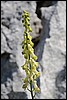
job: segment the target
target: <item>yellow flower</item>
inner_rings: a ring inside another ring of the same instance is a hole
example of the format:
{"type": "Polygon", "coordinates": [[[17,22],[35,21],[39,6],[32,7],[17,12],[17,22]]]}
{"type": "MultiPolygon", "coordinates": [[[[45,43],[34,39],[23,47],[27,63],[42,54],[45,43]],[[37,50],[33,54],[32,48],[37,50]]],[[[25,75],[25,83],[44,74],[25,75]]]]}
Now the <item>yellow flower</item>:
{"type": "Polygon", "coordinates": [[[31,42],[32,38],[29,33],[26,34],[28,34],[28,38],[31,42]]]}
{"type": "Polygon", "coordinates": [[[27,20],[30,21],[30,19],[31,18],[27,17],[27,20]]]}
{"type": "Polygon", "coordinates": [[[34,65],[30,65],[33,66],[31,68],[31,72],[32,72],[36,71],[36,67],[34,65]]]}
{"type": "Polygon", "coordinates": [[[24,83],[22,87],[22,88],[26,89],[28,84],[24,83]]]}
{"type": "Polygon", "coordinates": [[[30,81],[33,81],[33,76],[31,74],[30,79],[30,81]]]}
{"type": "Polygon", "coordinates": [[[24,70],[28,69],[27,64],[26,62],[23,66],[21,66],[24,70]]]}
{"type": "Polygon", "coordinates": [[[33,53],[32,54],[32,58],[35,60],[37,60],[37,56],[33,53]]]}
{"type": "Polygon", "coordinates": [[[28,45],[29,43],[33,48],[34,44],[31,40],[27,40],[28,45]]]}
{"type": "Polygon", "coordinates": [[[32,42],[32,38],[30,34],[31,31],[32,33],[32,28],[30,26],[29,20],[30,22],[29,13],[26,11],[25,10],[22,16],[23,20],[22,21],[24,28],[25,26],[24,35],[24,41],[22,42],[22,46],[23,50],[22,54],[24,54],[24,59],[25,57],[26,61],[25,63],[22,67],[24,71],[25,69],[26,77],[24,80],[23,88],[26,89],[28,89],[28,84],[30,84],[30,90],[32,93],[34,89],[34,92],[40,92],[40,90],[38,86],[37,87],[37,82],[35,80],[40,76],[40,72],[37,71],[38,64],[39,63],[34,60],[37,60],[37,57],[34,53],[34,48],[33,50],[34,43],[32,42]]]}
{"type": "Polygon", "coordinates": [[[35,76],[36,74],[36,78],[38,78],[40,76],[40,72],[36,71],[35,76]]]}
{"type": "Polygon", "coordinates": [[[32,45],[28,44],[28,49],[30,54],[33,54],[34,50],[31,46],[32,45]]]}
{"type": "Polygon", "coordinates": [[[37,85],[35,80],[34,83],[34,91],[36,92],[40,92],[40,89],[37,85]]]}
{"type": "Polygon", "coordinates": [[[25,71],[28,77],[29,75],[30,77],[30,73],[29,68],[25,70],[25,71]]]}
{"type": "Polygon", "coordinates": [[[39,87],[35,87],[37,88],[34,88],[35,92],[40,92],[40,88],[39,87]]]}
{"type": "Polygon", "coordinates": [[[30,60],[31,64],[32,64],[36,67],[38,67],[38,62],[34,61],[35,60],[31,58],[30,60]]]}
{"type": "Polygon", "coordinates": [[[28,78],[27,76],[24,80],[24,83],[28,83],[28,78]]]}

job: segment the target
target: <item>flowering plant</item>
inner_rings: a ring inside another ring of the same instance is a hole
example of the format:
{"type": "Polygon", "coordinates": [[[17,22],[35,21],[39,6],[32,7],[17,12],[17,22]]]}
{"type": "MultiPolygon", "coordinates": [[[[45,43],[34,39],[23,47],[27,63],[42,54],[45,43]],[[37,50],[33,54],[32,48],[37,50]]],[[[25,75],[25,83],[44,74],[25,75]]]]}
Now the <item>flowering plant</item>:
{"type": "Polygon", "coordinates": [[[33,50],[34,43],[32,42],[32,38],[30,34],[31,31],[32,33],[32,28],[30,26],[30,22],[29,24],[30,18],[30,16],[28,12],[26,11],[25,10],[22,16],[23,20],[22,21],[24,28],[25,26],[24,35],[24,41],[22,43],[23,52],[21,53],[25,56],[24,57],[26,60],[25,64],[22,66],[20,66],[24,69],[22,70],[25,70],[26,74],[26,78],[24,80],[23,88],[28,90],[32,93],[31,94],[32,99],[34,99],[36,92],[40,92],[40,88],[37,86],[37,82],[36,79],[40,76],[40,72],[37,71],[38,64],[39,63],[34,60],[37,60],[37,57],[34,53],[34,48],[33,50]],[[29,90],[28,86],[29,84],[30,88],[29,90]]]}

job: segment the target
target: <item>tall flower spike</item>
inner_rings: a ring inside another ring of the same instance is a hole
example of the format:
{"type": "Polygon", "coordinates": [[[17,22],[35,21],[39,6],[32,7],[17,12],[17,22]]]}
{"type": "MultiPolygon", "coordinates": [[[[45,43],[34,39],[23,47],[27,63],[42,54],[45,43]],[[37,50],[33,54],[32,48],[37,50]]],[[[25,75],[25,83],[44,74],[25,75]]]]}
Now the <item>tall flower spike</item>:
{"type": "Polygon", "coordinates": [[[22,46],[23,50],[22,54],[24,54],[24,57],[26,60],[25,64],[22,66],[22,69],[25,70],[26,74],[26,78],[24,80],[23,88],[26,89],[28,89],[29,91],[28,86],[29,84],[30,88],[30,89],[32,99],[34,99],[34,95],[36,92],[40,92],[40,90],[36,83],[37,83],[36,80],[40,75],[40,72],[37,71],[38,64],[39,63],[34,60],[37,60],[37,57],[34,53],[34,48],[33,50],[34,43],[32,41],[32,37],[30,36],[30,32],[32,32],[32,28],[31,28],[30,24],[29,20],[30,22],[30,16],[28,12],[26,11],[24,11],[22,17],[23,18],[22,22],[24,27],[25,27],[24,34],[24,41],[22,42],[22,46]]]}

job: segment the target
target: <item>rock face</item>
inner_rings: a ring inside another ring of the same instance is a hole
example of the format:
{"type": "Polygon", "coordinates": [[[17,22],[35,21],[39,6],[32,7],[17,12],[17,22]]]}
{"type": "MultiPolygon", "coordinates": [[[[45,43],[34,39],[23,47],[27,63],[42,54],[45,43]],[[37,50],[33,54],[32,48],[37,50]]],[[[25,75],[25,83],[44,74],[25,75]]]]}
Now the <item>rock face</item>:
{"type": "Polygon", "coordinates": [[[66,2],[64,1],[58,1],[56,4],[48,7],[41,7],[42,19],[43,31],[42,29],[41,35],[41,39],[35,50],[37,55],[39,59],[38,60],[40,64],[41,71],[40,84],[41,90],[41,94],[40,98],[51,99],[64,99],[66,98],[65,85],[66,87],[65,82],[66,84],[65,75],[65,58],[66,52],[65,54],[66,50],[66,2]]]}
{"type": "MultiPolygon", "coordinates": [[[[41,75],[38,81],[38,83],[41,89],[41,93],[36,95],[36,98],[45,99],[65,99],[66,97],[66,66],[65,62],[66,50],[66,2],[64,1],[59,1],[55,2],[53,1],[51,2],[47,1],[41,2],[41,6],[39,2],[37,7],[37,1],[1,1],[1,99],[26,99],[30,98],[30,96],[28,92],[23,90],[22,87],[23,82],[22,79],[23,78],[25,77],[25,72],[21,69],[21,65],[23,65],[25,61],[25,60],[21,53],[22,52],[21,43],[23,39],[23,34],[24,28],[23,28],[21,20],[22,20],[22,16],[23,10],[27,10],[30,12],[31,20],[31,25],[33,29],[32,37],[37,40],[39,36],[39,42],[35,48],[35,52],[38,57],[39,65],[39,69],[41,73],[41,75]],[[39,17],[39,18],[37,17],[38,15],[39,17]],[[42,20],[42,25],[41,23],[42,20]]],[[[36,45],[36,40],[35,43],[36,45]]]]}
{"type": "Polygon", "coordinates": [[[41,21],[38,17],[37,19],[37,14],[35,14],[36,6],[36,2],[34,1],[31,2],[27,1],[1,1],[1,93],[2,99],[14,99],[27,98],[26,92],[25,94],[24,91],[22,88],[22,78],[26,77],[24,72],[21,68],[21,67],[24,63],[25,61],[24,56],[23,58],[21,51],[22,53],[21,42],[23,41],[23,37],[24,29],[22,23],[22,16],[23,10],[26,10],[30,12],[31,21],[31,25],[33,29],[34,30],[32,34],[31,34],[33,38],[35,38],[39,36],[39,30],[40,30],[42,26],[41,25],[41,21]]]}

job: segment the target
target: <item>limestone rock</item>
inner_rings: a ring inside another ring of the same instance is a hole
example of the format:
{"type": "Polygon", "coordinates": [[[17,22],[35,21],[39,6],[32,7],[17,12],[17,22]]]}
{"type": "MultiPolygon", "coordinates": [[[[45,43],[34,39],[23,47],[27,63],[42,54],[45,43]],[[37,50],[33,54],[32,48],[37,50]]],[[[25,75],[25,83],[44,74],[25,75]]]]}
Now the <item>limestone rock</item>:
{"type": "Polygon", "coordinates": [[[26,95],[24,94],[27,94],[23,92],[24,91],[22,88],[22,78],[26,77],[25,76],[25,72],[22,70],[21,66],[24,64],[25,60],[22,54],[22,50],[21,43],[23,40],[24,29],[22,23],[22,16],[23,10],[27,10],[30,14],[30,16],[32,21],[31,22],[31,26],[33,29],[34,30],[32,34],[31,34],[33,38],[35,38],[40,35],[38,33],[41,26],[41,21],[37,16],[35,13],[36,7],[36,2],[34,1],[29,2],[31,1],[1,1],[1,83],[2,87],[1,89],[2,95],[2,99],[10,99],[14,97],[14,99],[20,98],[19,99],[23,97],[24,99],[26,95]],[[11,80],[9,84],[8,82],[8,77],[10,81],[11,80]],[[34,25],[34,21],[36,22],[36,26],[34,25]],[[5,85],[7,83],[10,85],[5,85]],[[23,91],[22,95],[21,96],[21,91],[22,93],[23,91]],[[19,93],[14,93],[17,92],[19,93]]]}
{"type": "Polygon", "coordinates": [[[66,2],[64,1],[56,1],[58,2],[54,5],[47,7],[41,7],[42,19],[42,21],[43,29],[41,33],[41,37],[40,41],[35,50],[37,55],[39,59],[38,60],[40,64],[41,73],[40,82],[41,93],[40,98],[43,99],[62,99],[60,98],[64,99],[66,98],[65,94],[66,92],[65,93],[66,89],[65,91],[66,87],[65,78],[65,74],[63,73],[65,73],[64,69],[65,71],[64,65],[65,67],[65,60],[66,56],[65,58],[66,52],[66,2]],[[57,81],[57,77],[60,73],[60,78],[59,76],[57,81]],[[60,87],[56,86],[58,85],[61,85],[60,87]],[[57,83],[55,82],[60,81],[57,83]],[[58,92],[56,91],[57,89],[58,91],[58,92]],[[63,85],[61,84],[65,84],[63,85]]]}
{"type": "MultiPolygon", "coordinates": [[[[23,40],[23,35],[24,29],[22,23],[22,16],[23,10],[26,10],[30,12],[31,20],[31,26],[33,29],[32,35],[33,39],[37,38],[38,36],[40,39],[40,40],[35,48],[35,52],[38,57],[39,67],[39,69],[38,69],[41,73],[41,75],[39,79],[37,80],[39,85],[41,89],[41,93],[37,94],[36,97],[36,98],[41,99],[65,99],[66,97],[66,65],[65,61],[66,51],[66,3],[65,1],[61,1],[53,2],[55,1],[49,2],[50,1],[40,2],[37,8],[37,2],[35,1],[1,1],[1,99],[31,99],[30,94],[28,91],[24,91],[22,88],[23,81],[21,79],[25,77],[25,73],[24,70],[22,70],[21,66],[23,65],[25,61],[24,56],[20,53],[22,52],[21,43],[23,40]],[[38,18],[39,11],[41,11],[41,13],[39,16],[41,19],[38,18]],[[35,13],[37,10],[37,14],[35,13]],[[41,26],[41,22],[42,20],[42,24],[41,26]]],[[[36,45],[36,42],[35,43],[36,45]]]]}

